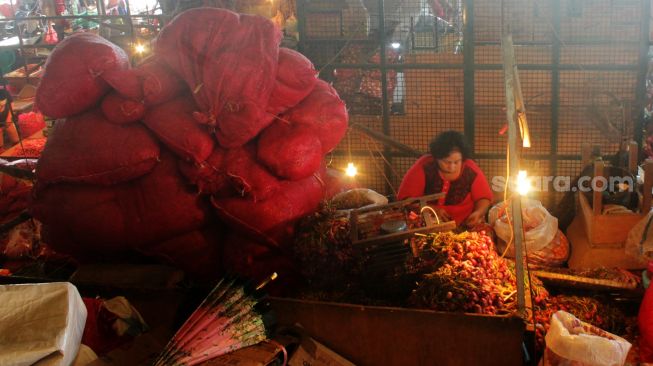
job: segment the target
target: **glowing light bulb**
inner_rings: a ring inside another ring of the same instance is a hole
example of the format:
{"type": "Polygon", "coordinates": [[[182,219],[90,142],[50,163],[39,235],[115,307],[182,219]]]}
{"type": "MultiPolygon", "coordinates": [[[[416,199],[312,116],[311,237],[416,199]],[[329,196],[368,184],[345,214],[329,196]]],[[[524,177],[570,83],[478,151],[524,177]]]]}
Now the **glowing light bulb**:
{"type": "Polygon", "coordinates": [[[396,42],[392,42],[394,43],[391,43],[391,47],[394,49],[399,49],[400,47],[400,43],[396,42]]]}
{"type": "Polygon", "coordinates": [[[353,162],[349,162],[345,171],[346,175],[350,177],[354,177],[358,174],[357,169],[354,164],[353,162]]]}
{"type": "Polygon", "coordinates": [[[141,54],[145,52],[145,46],[142,44],[136,44],[134,47],[135,51],[140,54],[141,54]]]}
{"type": "Polygon", "coordinates": [[[517,185],[516,189],[519,194],[523,196],[527,195],[530,192],[531,188],[531,183],[528,179],[527,176],[527,172],[523,170],[518,171],[516,186],[517,185]]]}

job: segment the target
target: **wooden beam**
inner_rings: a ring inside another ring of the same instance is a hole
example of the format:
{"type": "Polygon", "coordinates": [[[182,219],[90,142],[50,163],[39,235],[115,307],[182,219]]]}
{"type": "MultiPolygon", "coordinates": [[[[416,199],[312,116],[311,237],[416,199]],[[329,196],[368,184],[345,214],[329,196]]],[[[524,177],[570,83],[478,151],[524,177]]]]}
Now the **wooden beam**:
{"type": "Polygon", "coordinates": [[[647,215],[650,210],[652,202],[653,176],[653,160],[647,159],[644,164],[644,170],[645,174],[644,176],[643,197],[643,201],[642,205],[641,214],[647,215]]]}
{"type": "MultiPolygon", "coordinates": [[[[506,109],[508,124],[508,136],[509,164],[510,176],[507,178],[515,177],[519,169],[519,152],[517,146],[519,130],[518,132],[518,125],[515,93],[519,91],[515,89],[515,81],[516,70],[513,44],[511,35],[504,31],[502,39],[502,49],[505,93],[506,99],[506,109]]],[[[517,289],[518,311],[519,316],[526,317],[525,305],[524,262],[523,234],[523,230],[521,210],[521,196],[517,195],[511,199],[516,263],[517,289]]]]}
{"type": "Polygon", "coordinates": [[[592,199],[593,215],[602,215],[602,194],[605,187],[602,180],[596,179],[604,176],[604,162],[601,160],[596,160],[594,163],[594,183],[590,182],[590,186],[593,190],[592,199]],[[594,190],[594,184],[597,187],[594,190]]]}
{"type": "Polygon", "coordinates": [[[629,153],[628,168],[629,172],[635,176],[637,175],[638,171],[638,153],[639,151],[637,142],[633,141],[630,141],[628,145],[628,155],[629,153]]]}
{"type": "Polygon", "coordinates": [[[420,157],[425,154],[424,152],[417,150],[394,139],[382,133],[373,130],[365,126],[353,122],[350,126],[364,133],[368,136],[380,142],[388,147],[394,148],[415,157],[420,157]]]}
{"type": "MultiPolygon", "coordinates": [[[[531,147],[530,133],[526,116],[526,109],[523,97],[519,75],[517,71],[516,65],[513,65],[513,80],[514,94],[516,113],[516,117],[519,125],[520,137],[522,141],[522,145],[525,147],[531,147]]],[[[514,48],[513,50],[513,62],[514,60],[514,48]]]]}

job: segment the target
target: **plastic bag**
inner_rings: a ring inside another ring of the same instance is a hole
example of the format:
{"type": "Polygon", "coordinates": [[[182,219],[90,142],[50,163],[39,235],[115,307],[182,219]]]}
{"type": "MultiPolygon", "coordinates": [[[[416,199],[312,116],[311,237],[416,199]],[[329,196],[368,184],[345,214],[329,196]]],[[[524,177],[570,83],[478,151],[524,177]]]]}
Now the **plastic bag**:
{"type": "Polygon", "coordinates": [[[53,27],[52,23],[51,25],[48,26],[48,30],[46,31],[44,39],[44,43],[50,45],[58,43],[59,39],[57,34],[53,27]]]}
{"type": "MultiPolygon", "coordinates": [[[[558,220],[547,211],[542,205],[540,201],[522,198],[522,216],[523,228],[525,232],[524,239],[524,244],[527,251],[534,252],[541,250],[551,243],[555,236],[558,230],[558,220]]],[[[497,235],[500,239],[506,242],[510,242],[511,236],[512,213],[510,216],[510,223],[508,220],[506,206],[510,201],[498,203],[489,210],[489,223],[492,224],[497,235]]]]}
{"type": "Polygon", "coordinates": [[[648,260],[653,260],[653,210],[648,215],[639,221],[629,232],[625,244],[625,253],[629,256],[641,262],[643,268],[648,260]]]}
{"type": "Polygon", "coordinates": [[[581,321],[573,315],[563,311],[558,311],[552,315],[549,330],[545,338],[546,348],[539,366],[619,366],[625,363],[631,344],[622,338],[602,330],[590,324],[581,321]]]}

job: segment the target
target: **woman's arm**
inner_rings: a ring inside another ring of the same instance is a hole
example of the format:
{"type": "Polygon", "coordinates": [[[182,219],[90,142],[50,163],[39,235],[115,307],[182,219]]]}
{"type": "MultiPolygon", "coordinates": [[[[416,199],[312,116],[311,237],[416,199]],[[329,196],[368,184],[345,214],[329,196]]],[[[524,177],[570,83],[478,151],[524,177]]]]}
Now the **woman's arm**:
{"type": "Polygon", "coordinates": [[[466,221],[467,226],[474,226],[483,222],[492,202],[493,194],[486,177],[480,169],[472,161],[472,169],[476,170],[477,176],[472,184],[471,195],[474,202],[474,209],[466,221]]]}

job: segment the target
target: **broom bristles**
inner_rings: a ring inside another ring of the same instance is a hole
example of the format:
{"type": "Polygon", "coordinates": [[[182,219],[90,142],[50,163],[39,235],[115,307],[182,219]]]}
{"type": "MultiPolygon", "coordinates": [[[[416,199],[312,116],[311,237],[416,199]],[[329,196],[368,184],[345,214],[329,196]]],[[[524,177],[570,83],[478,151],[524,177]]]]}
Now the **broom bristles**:
{"type": "Polygon", "coordinates": [[[235,278],[227,278],[220,280],[198,307],[174,335],[154,363],[155,366],[190,366],[238,349],[255,344],[267,338],[266,333],[266,320],[264,316],[265,305],[259,302],[263,297],[260,287],[253,286],[251,282],[242,282],[235,278]]]}

